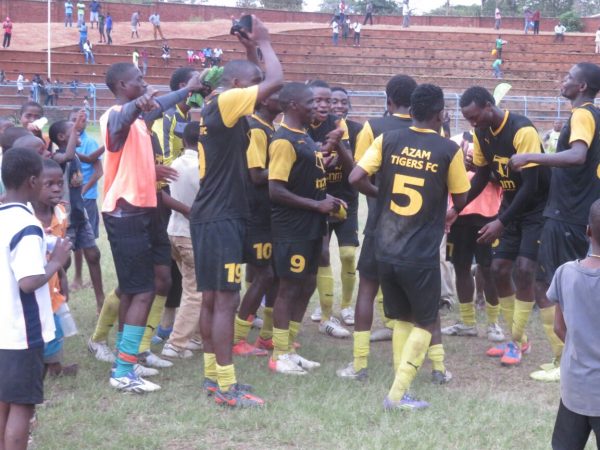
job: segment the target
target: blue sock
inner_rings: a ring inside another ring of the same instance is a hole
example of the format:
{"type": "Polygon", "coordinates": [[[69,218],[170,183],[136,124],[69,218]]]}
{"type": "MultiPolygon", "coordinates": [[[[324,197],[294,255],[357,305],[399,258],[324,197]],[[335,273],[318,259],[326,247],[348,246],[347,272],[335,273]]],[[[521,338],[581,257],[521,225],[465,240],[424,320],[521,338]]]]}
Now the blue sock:
{"type": "Polygon", "coordinates": [[[159,325],[156,332],[157,336],[159,336],[164,339],[168,339],[170,335],[173,330],[173,327],[165,328],[164,328],[159,325]]]}
{"type": "Polygon", "coordinates": [[[125,324],[124,326],[116,362],[117,364],[114,377],[118,378],[126,375],[133,370],[133,366],[137,361],[137,356],[141,341],[145,330],[145,326],[136,326],[125,324]]]}
{"type": "Polygon", "coordinates": [[[118,331],[116,334],[116,337],[115,348],[118,353],[120,346],[122,339],[123,333],[122,331],[118,331]]]}

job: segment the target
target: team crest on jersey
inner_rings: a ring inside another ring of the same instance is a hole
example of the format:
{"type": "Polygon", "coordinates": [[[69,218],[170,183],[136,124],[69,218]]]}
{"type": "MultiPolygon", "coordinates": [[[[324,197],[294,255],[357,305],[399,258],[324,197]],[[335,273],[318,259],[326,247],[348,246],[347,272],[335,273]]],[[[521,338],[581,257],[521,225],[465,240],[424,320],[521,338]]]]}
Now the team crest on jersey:
{"type": "Polygon", "coordinates": [[[497,171],[500,176],[504,178],[508,178],[509,176],[510,170],[508,164],[509,164],[510,158],[494,155],[493,162],[497,164],[497,171]]]}
{"type": "Polygon", "coordinates": [[[316,167],[320,168],[323,172],[325,172],[325,168],[323,160],[323,156],[322,152],[315,152],[315,163],[316,167]]]}

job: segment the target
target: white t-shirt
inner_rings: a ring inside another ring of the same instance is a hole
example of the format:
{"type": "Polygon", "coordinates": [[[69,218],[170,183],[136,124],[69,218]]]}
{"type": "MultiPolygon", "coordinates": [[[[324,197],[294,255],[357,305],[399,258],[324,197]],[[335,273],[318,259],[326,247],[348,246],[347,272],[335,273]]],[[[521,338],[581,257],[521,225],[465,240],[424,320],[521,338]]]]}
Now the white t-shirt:
{"type": "MultiPolygon", "coordinates": [[[[172,198],[190,207],[191,208],[200,186],[200,180],[198,166],[198,152],[190,149],[185,149],[181,155],[172,162],[171,167],[179,173],[177,180],[170,182],[170,193],[172,198]]],[[[168,225],[167,231],[170,236],[178,236],[190,238],[190,229],[189,220],[179,212],[173,210],[168,225]]]]}
{"type": "Polygon", "coordinates": [[[333,33],[339,33],[339,27],[338,23],[334,21],[332,24],[332,27],[333,33]]]}
{"type": "Polygon", "coordinates": [[[355,24],[354,22],[353,28],[355,33],[360,33],[362,25],[360,23],[356,22],[355,24]]]}
{"type": "Polygon", "coordinates": [[[91,52],[92,50],[92,45],[86,42],[83,44],[83,48],[84,52],[91,52]]]}
{"type": "Polygon", "coordinates": [[[0,349],[17,350],[43,347],[45,343],[55,338],[55,329],[48,283],[45,284],[32,293],[26,294],[20,291],[18,281],[26,277],[45,274],[46,256],[46,248],[43,229],[31,210],[26,205],[18,203],[0,204],[0,222],[2,230],[0,234],[0,248],[3,254],[0,258],[0,286],[2,286],[2,301],[0,301],[0,349]]]}
{"type": "Polygon", "coordinates": [[[600,30],[597,30],[596,33],[595,38],[595,42],[600,43],[600,30]]]}
{"type": "Polygon", "coordinates": [[[556,25],[554,29],[556,35],[557,34],[564,34],[566,30],[566,28],[562,25],[556,25]]]}

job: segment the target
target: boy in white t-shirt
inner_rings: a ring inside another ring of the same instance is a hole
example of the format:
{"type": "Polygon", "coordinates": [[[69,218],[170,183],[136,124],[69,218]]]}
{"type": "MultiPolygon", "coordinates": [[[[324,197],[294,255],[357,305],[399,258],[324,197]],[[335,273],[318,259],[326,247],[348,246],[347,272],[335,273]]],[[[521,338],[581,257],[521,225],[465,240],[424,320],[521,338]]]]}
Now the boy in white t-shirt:
{"type": "Polygon", "coordinates": [[[26,448],[28,439],[29,423],[36,405],[43,402],[43,358],[44,344],[54,339],[55,331],[48,281],[68,261],[71,245],[68,240],[57,240],[50,258],[46,263],[46,246],[43,229],[28,205],[37,199],[41,188],[42,159],[34,150],[23,148],[12,148],[3,154],[1,176],[6,189],[5,203],[0,206],[0,222],[2,229],[0,236],[0,283],[3,287],[3,300],[0,304],[0,365],[2,372],[0,379],[0,437],[3,448],[26,448]]]}

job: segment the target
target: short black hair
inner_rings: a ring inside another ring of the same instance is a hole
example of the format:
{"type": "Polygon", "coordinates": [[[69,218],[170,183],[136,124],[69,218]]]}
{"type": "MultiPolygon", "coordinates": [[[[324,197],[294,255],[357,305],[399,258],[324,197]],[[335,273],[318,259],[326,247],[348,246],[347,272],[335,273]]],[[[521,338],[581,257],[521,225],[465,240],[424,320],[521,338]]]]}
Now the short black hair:
{"type": "Polygon", "coordinates": [[[17,147],[32,148],[31,145],[39,145],[41,142],[45,147],[45,142],[40,138],[30,133],[20,137],[13,142],[13,147],[17,147]]]}
{"type": "Polygon", "coordinates": [[[253,75],[256,70],[260,71],[260,68],[253,63],[247,60],[234,60],[227,62],[223,68],[223,72],[221,78],[221,84],[226,85],[231,84],[234,78],[239,78],[243,76],[249,76],[253,75]]]}
{"type": "Polygon", "coordinates": [[[31,134],[26,128],[13,126],[6,129],[0,138],[0,145],[4,151],[5,151],[13,147],[15,141],[21,137],[31,134]]]}
{"type": "Polygon", "coordinates": [[[33,150],[19,147],[16,147],[4,152],[2,160],[1,173],[1,177],[4,184],[7,189],[19,189],[27,179],[32,176],[39,176],[42,170],[42,159],[38,153],[33,150]]]}
{"type": "Polygon", "coordinates": [[[28,101],[23,104],[22,105],[20,109],[19,116],[20,116],[24,113],[27,108],[32,107],[36,107],[40,109],[42,115],[44,114],[44,110],[42,106],[38,102],[32,101],[28,101]]]}
{"type": "Polygon", "coordinates": [[[61,171],[62,173],[62,169],[60,165],[54,160],[50,158],[48,158],[42,160],[43,171],[48,170],[52,170],[56,169],[61,171]]]}
{"type": "Polygon", "coordinates": [[[586,62],[583,62],[576,64],[576,66],[582,75],[582,80],[587,84],[587,88],[586,93],[593,97],[595,97],[600,89],[600,66],[593,63],[586,62]]]}
{"type": "Polygon", "coordinates": [[[281,109],[285,112],[289,107],[290,103],[293,101],[297,102],[301,101],[304,96],[309,92],[311,88],[305,84],[298,82],[289,82],[285,83],[283,87],[279,93],[279,101],[281,109]]]}
{"type": "Polygon", "coordinates": [[[386,94],[388,99],[397,107],[409,107],[411,103],[411,96],[417,86],[416,81],[411,77],[407,75],[394,75],[388,82],[386,86],[386,94]]]}
{"type": "Polygon", "coordinates": [[[493,105],[495,105],[495,100],[493,96],[486,88],[479,86],[473,86],[464,91],[460,99],[459,106],[462,108],[474,103],[480,108],[484,108],[488,102],[493,105]]]}
{"type": "Polygon", "coordinates": [[[58,135],[66,132],[67,127],[70,121],[66,120],[60,120],[55,122],[50,126],[49,131],[49,137],[52,142],[57,145],[60,145],[58,141],[58,135]]]}
{"type": "Polygon", "coordinates": [[[173,91],[180,89],[180,83],[186,83],[190,80],[192,76],[195,71],[195,69],[191,67],[182,67],[175,70],[171,76],[169,84],[170,90],[173,91]]]}
{"type": "Polygon", "coordinates": [[[345,88],[337,86],[331,88],[332,93],[335,92],[342,92],[348,96],[349,95],[348,92],[345,88]]]}
{"type": "Polygon", "coordinates": [[[322,80],[318,79],[314,80],[310,80],[306,83],[309,87],[314,88],[320,88],[331,89],[329,84],[326,82],[322,80]]]}
{"type": "Polygon", "coordinates": [[[183,133],[183,142],[186,147],[192,147],[196,150],[198,146],[200,127],[199,122],[195,121],[192,121],[185,126],[183,133]]]}
{"type": "Polygon", "coordinates": [[[107,86],[113,94],[116,94],[116,88],[118,83],[126,72],[131,70],[135,68],[135,65],[133,63],[123,62],[119,62],[111,65],[107,71],[105,77],[105,82],[107,86]]]}
{"type": "Polygon", "coordinates": [[[411,116],[418,121],[426,121],[432,119],[437,114],[444,109],[444,95],[441,88],[432,84],[421,84],[416,88],[411,96],[411,116]]]}
{"type": "Polygon", "coordinates": [[[593,237],[596,242],[600,242],[600,198],[591,204],[589,215],[588,224],[590,228],[593,237]]]}

